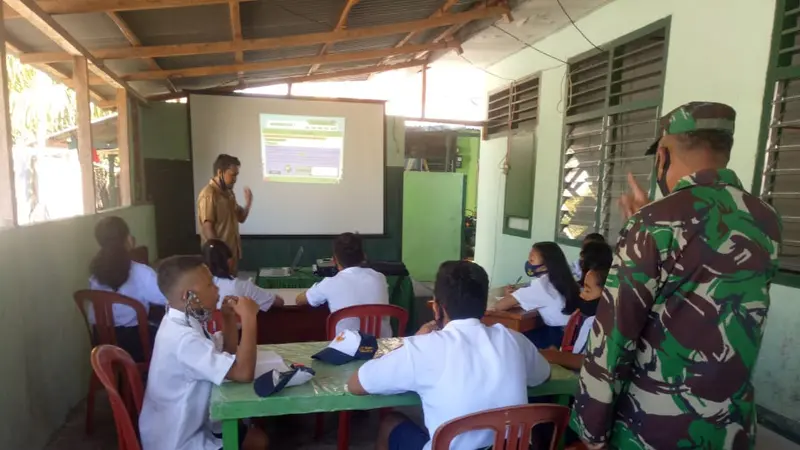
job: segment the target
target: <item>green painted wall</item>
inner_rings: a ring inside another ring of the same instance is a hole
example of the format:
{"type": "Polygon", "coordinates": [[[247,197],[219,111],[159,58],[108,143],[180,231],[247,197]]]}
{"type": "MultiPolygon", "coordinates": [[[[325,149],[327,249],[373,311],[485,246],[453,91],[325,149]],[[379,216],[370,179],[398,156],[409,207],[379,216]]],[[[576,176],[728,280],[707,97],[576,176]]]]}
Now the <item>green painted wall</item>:
{"type": "Polygon", "coordinates": [[[455,172],[464,174],[466,179],[465,195],[464,212],[477,212],[478,169],[478,164],[480,148],[480,136],[459,136],[457,140],[458,153],[462,158],[462,167],[455,172]]]}
{"type": "Polygon", "coordinates": [[[87,287],[89,261],[97,249],[93,234],[94,224],[106,214],[118,215],[126,220],[138,243],[155,249],[154,215],[152,206],[145,205],[115,210],[107,213],[73,218],[0,231],[0,247],[5,255],[0,277],[2,296],[0,303],[0,340],[3,344],[3,366],[0,372],[0,385],[5,386],[0,401],[0,449],[41,449],[52,433],[62,425],[67,415],[86,395],[90,371],[89,358],[90,346],[85,324],[71,297],[74,291],[87,287]]]}
{"type": "Polygon", "coordinates": [[[402,259],[414,279],[418,281],[434,281],[438,267],[442,261],[460,259],[462,243],[465,175],[458,173],[426,172],[411,171],[404,174],[402,233],[403,237],[402,250],[402,259]]]}
{"type": "Polygon", "coordinates": [[[145,106],[139,106],[139,128],[141,135],[141,142],[142,156],[146,158],[180,160],[190,160],[190,136],[188,110],[187,104],[159,102],[152,102],[145,106]]]}
{"type": "MultiPolygon", "coordinates": [[[[578,21],[577,26],[599,46],[663,18],[671,17],[663,109],[669,110],[685,102],[695,100],[719,101],[732,105],[737,111],[737,126],[730,167],[736,171],[747,187],[751,187],[756,156],[775,6],[775,1],[681,0],[646,1],[638,0],[616,0],[578,21]],[[708,34],[708,24],[714,24],[713,33],[708,34]]],[[[486,70],[506,79],[519,79],[541,71],[540,99],[533,209],[532,239],[502,235],[502,203],[505,180],[499,168],[506,150],[505,137],[482,142],[478,202],[482,206],[476,244],[476,261],[489,271],[494,286],[512,282],[522,273],[522,266],[532,242],[554,240],[563,139],[563,106],[565,66],[530,49],[523,49],[486,70]]],[[[755,377],[758,404],[791,420],[800,422],[800,356],[797,350],[797,331],[800,327],[800,290],[774,285],[771,290],[772,302],[755,377]]],[[[591,50],[591,45],[572,27],[567,27],[536,42],[536,48],[564,60],[591,50]]],[[[505,82],[487,76],[487,91],[493,90],[505,82]]],[[[577,247],[563,246],[568,257],[573,260],[578,254],[577,247]]]]}

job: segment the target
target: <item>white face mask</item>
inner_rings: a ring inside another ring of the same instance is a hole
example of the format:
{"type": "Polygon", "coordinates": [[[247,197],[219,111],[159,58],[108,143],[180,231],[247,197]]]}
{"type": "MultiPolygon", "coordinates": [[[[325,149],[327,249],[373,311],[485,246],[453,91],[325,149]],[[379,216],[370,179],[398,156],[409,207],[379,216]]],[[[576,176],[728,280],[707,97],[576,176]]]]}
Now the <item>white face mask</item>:
{"type": "Polygon", "coordinates": [[[205,327],[212,315],[212,311],[203,307],[199,299],[194,292],[189,291],[185,298],[185,311],[187,323],[189,322],[189,317],[193,318],[199,322],[205,327]]]}

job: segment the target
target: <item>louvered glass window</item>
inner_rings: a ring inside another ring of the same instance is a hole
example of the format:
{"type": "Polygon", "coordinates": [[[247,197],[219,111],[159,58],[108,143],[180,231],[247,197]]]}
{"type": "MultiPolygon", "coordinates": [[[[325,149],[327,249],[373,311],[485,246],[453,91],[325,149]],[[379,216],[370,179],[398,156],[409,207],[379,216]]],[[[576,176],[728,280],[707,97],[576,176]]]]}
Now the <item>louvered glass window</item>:
{"type": "Polygon", "coordinates": [[[587,234],[597,231],[613,241],[623,225],[618,199],[627,189],[627,173],[632,173],[643,187],[652,191],[653,157],[643,155],[656,137],[663,87],[666,58],[666,23],[661,22],[605,46],[604,51],[597,51],[571,62],[568,68],[568,91],[565,124],[562,184],[557,239],[562,240],[580,240],[587,234]]]}
{"type": "Polygon", "coordinates": [[[511,84],[489,95],[488,104],[486,134],[490,137],[495,137],[513,130],[521,129],[534,130],[538,120],[539,76],[534,76],[511,84]]]}

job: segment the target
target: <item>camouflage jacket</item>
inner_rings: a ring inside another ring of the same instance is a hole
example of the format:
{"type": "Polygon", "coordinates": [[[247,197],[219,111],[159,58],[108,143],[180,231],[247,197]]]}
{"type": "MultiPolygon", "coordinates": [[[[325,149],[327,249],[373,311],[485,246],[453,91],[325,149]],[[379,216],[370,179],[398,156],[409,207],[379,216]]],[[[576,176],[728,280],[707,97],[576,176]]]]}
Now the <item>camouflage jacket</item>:
{"type": "Polygon", "coordinates": [[[614,261],[590,336],[571,425],[589,443],[607,442],[611,449],[752,449],[755,438],[754,388],[750,380],[760,346],[769,304],[769,285],[777,271],[781,223],[773,208],[745,191],[733,170],[724,169],[698,172],[679,181],[672,194],[641,209],[627,223],[620,236],[614,261]]]}

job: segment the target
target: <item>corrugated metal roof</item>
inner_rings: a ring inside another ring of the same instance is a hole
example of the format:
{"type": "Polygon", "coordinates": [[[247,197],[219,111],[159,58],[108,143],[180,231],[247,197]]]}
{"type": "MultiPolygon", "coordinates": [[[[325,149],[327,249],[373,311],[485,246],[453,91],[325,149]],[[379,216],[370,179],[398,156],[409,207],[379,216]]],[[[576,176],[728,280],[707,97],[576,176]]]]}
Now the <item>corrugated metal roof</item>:
{"type": "Polygon", "coordinates": [[[231,33],[228,6],[223,4],[176,8],[165,8],[154,10],[131,11],[119,13],[144,45],[162,45],[226,41],[231,39],[231,33]]]}
{"type": "Polygon", "coordinates": [[[313,45],[315,46],[297,47],[292,47],[276,49],[262,50],[245,52],[245,62],[259,62],[304,57],[317,55],[321,49],[323,45],[313,45]]]}
{"type": "Polygon", "coordinates": [[[399,41],[405,37],[405,33],[395,35],[373,38],[362,39],[340,42],[330,46],[329,53],[340,53],[361,51],[381,49],[394,47],[399,41]]]}

